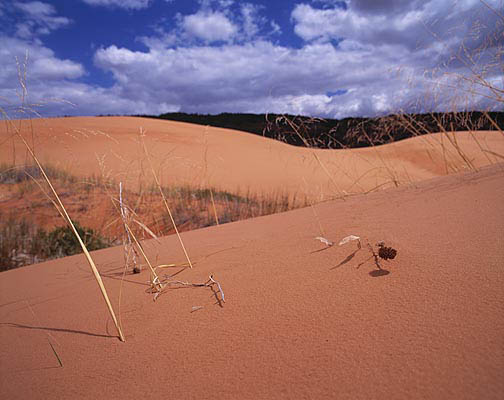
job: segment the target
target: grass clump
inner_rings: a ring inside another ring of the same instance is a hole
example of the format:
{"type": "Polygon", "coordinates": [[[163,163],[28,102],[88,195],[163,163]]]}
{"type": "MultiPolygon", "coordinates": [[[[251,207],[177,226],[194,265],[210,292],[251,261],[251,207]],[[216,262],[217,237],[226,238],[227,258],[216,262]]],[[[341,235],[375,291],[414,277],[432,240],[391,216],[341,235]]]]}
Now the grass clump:
{"type": "MultiPolygon", "coordinates": [[[[32,180],[33,179],[42,179],[43,175],[37,165],[14,165],[6,163],[0,163],[0,184],[17,184],[32,180]]],[[[71,184],[77,182],[77,178],[70,173],[59,167],[51,165],[45,165],[45,171],[49,179],[57,179],[60,183],[71,184]]]]}
{"type": "MultiPolygon", "coordinates": [[[[39,231],[39,235],[44,243],[45,242],[47,246],[48,258],[61,257],[82,253],[82,249],[72,230],[69,226],[60,226],[47,233],[44,229],[39,231]]],[[[93,229],[81,226],[77,221],[74,221],[74,226],[85,245],[88,250],[92,251],[105,248],[110,246],[110,242],[106,239],[96,234],[93,229]]]]}
{"type": "MultiPolygon", "coordinates": [[[[163,197],[169,202],[174,221],[180,232],[286,211],[307,205],[307,200],[299,199],[284,192],[258,194],[247,191],[232,193],[213,187],[194,187],[187,185],[162,186],[152,185],[145,188],[123,188],[122,195],[129,207],[130,216],[141,223],[130,223],[129,227],[139,240],[175,234],[172,219],[160,206],[163,202],[163,197]]],[[[15,209],[17,213],[0,212],[0,231],[2,243],[1,270],[9,269],[40,262],[53,258],[80,253],[78,241],[70,227],[53,228],[61,225],[58,216],[52,211],[53,203],[46,198],[49,190],[38,166],[0,163],[0,188],[5,206],[4,210],[15,209]]],[[[54,187],[65,201],[67,209],[77,223],[76,230],[90,251],[122,243],[124,234],[123,219],[109,200],[111,194],[120,183],[96,175],[78,176],[59,166],[45,165],[45,170],[54,187]]]]}
{"type": "MultiPolygon", "coordinates": [[[[0,271],[4,271],[27,265],[61,257],[82,253],[82,249],[73,232],[68,226],[57,227],[51,230],[46,230],[29,221],[25,218],[19,220],[11,214],[5,218],[1,218],[0,229],[0,271]]],[[[91,251],[109,247],[112,242],[95,233],[93,229],[81,226],[78,222],[74,221],[75,227],[87,248],[91,251]]]]}

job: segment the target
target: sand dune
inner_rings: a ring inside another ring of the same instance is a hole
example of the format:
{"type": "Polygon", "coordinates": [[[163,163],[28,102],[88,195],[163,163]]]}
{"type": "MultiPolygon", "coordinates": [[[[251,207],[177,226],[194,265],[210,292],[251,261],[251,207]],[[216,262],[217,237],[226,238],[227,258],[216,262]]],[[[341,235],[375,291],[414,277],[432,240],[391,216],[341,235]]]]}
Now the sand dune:
{"type": "MultiPolygon", "coordinates": [[[[205,282],[211,273],[221,284],[227,300],[220,307],[211,288],[167,288],[155,303],[148,289],[149,272],[123,276],[123,248],[112,248],[92,253],[126,334],[126,344],[119,341],[96,283],[82,254],[0,273],[0,392],[5,399],[89,398],[252,399],[305,398],[328,399],[394,399],[417,398],[442,399],[500,399],[504,397],[504,291],[504,245],[504,164],[485,149],[504,154],[504,137],[496,132],[458,133],[459,154],[444,135],[434,134],[376,148],[338,151],[301,149],[241,132],[170,122],[123,117],[119,118],[70,118],[33,121],[36,152],[42,159],[83,175],[100,172],[100,165],[107,174],[135,186],[149,179],[138,138],[140,127],[146,130],[146,142],[165,183],[211,184],[224,189],[260,192],[284,191],[318,200],[344,193],[356,195],[319,203],[312,207],[184,233],[182,237],[196,268],[170,268],[163,271],[180,281],[205,282]],[[398,251],[396,259],[381,262],[384,271],[378,270],[366,245],[382,241],[398,251]],[[336,242],[350,234],[362,236],[364,247],[358,251],[355,242],[327,248],[314,238],[319,235],[336,242]],[[360,194],[378,187],[385,190],[360,194]]],[[[149,255],[155,264],[180,263],[186,261],[175,235],[144,243],[149,255]]],[[[0,160],[24,162],[25,153],[5,126],[0,131],[0,160]]],[[[26,120],[22,130],[30,138],[26,120]]]]}
{"type": "MultiPolygon", "coordinates": [[[[219,307],[210,288],[169,289],[154,302],[146,291],[147,271],[124,278],[120,312],[127,342],[122,344],[117,338],[99,291],[82,255],[0,273],[0,386],[3,399],[85,398],[174,398],[242,399],[301,398],[395,399],[414,398],[445,399],[501,399],[504,395],[503,311],[504,307],[503,233],[504,173],[502,165],[426,181],[413,188],[399,188],[317,204],[318,223],[310,208],[184,233],[184,240],[196,267],[181,271],[174,279],[202,282],[212,273],[221,283],[227,300],[223,307],[219,307]],[[397,258],[382,265],[390,274],[378,274],[368,251],[351,244],[326,248],[313,238],[323,233],[334,242],[349,234],[357,234],[375,244],[379,239],[398,250],[397,258]],[[60,365],[51,345],[64,365],[60,365]],[[204,307],[191,313],[194,306],[204,307]]],[[[122,248],[113,248],[93,253],[117,309],[121,284],[122,248]]],[[[185,259],[174,236],[146,244],[150,255],[159,263],[181,262],[185,259]]]]}
{"type": "MultiPolygon", "coordinates": [[[[418,181],[495,163],[503,160],[487,152],[482,152],[481,148],[504,155],[504,136],[497,132],[457,133],[457,142],[466,161],[444,135],[434,134],[410,139],[388,145],[371,148],[343,150],[313,150],[291,146],[266,138],[242,132],[183,123],[131,117],[71,118],[39,119],[31,121],[15,121],[28,140],[33,130],[35,149],[43,161],[62,166],[78,175],[104,174],[131,186],[137,186],[151,181],[151,176],[139,139],[141,128],[145,134],[145,142],[164,185],[210,186],[233,192],[251,192],[257,194],[287,193],[300,199],[321,200],[346,194],[359,193],[418,181]]],[[[17,163],[27,162],[26,152],[20,142],[11,140],[12,131],[4,124],[0,129],[0,158],[10,162],[14,157],[17,163]]]]}

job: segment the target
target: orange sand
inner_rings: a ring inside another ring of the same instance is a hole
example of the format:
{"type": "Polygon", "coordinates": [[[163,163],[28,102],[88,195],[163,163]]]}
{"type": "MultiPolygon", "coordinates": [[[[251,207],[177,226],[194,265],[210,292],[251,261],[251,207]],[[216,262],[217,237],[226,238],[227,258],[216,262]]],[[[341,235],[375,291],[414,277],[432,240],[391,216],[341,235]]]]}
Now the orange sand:
{"type": "MultiPolygon", "coordinates": [[[[140,130],[145,132],[145,142],[164,185],[212,186],[226,191],[270,195],[284,192],[300,200],[308,199],[316,201],[419,181],[470,168],[445,135],[436,134],[409,139],[389,145],[372,148],[341,150],[313,150],[291,146],[277,141],[243,132],[176,122],[132,117],[78,117],[72,118],[38,119],[31,121],[14,121],[15,126],[20,127],[25,137],[32,142],[32,130],[34,134],[35,150],[42,161],[61,166],[78,175],[103,174],[130,186],[149,185],[153,178],[139,140],[140,130]]],[[[470,133],[457,133],[457,143],[475,168],[503,161],[490,153],[481,151],[480,147],[504,155],[504,136],[498,132],[474,132],[470,133]]],[[[31,162],[19,140],[12,142],[13,130],[3,123],[0,127],[0,160],[11,162],[14,158],[17,163],[31,162]]]]}
{"type": "MultiPolygon", "coordinates": [[[[499,165],[472,172],[421,182],[414,188],[399,188],[320,204],[315,207],[325,236],[336,241],[349,234],[358,234],[373,243],[381,239],[398,250],[396,259],[382,265],[391,273],[379,277],[365,249],[354,254],[355,243],[323,249],[323,244],[313,239],[322,233],[310,208],[184,233],[183,237],[196,268],[182,271],[174,279],[202,282],[212,273],[221,283],[227,300],[221,309],[209,288],[167,290],[155,303],[145,291],[148,272],[125,276],[120,312],[127,342],[119,342],[94,279],[82,255],[0,273],[0,387],[3,399],[89,398],[252,399],[294,398],[389,399],[421,398],[438,399],[501,399],[504,395],[504,298],[503,239],[504,169],[499,165]],[[64,365],[60,368],[50,342],[64,365]],[[194,313],[193,306],[204,306],[194,313]]],[[[93,253],[117,311],[122,269],[122,248],[113,248],[93,253]]],[[[150,255],[159,263],[182,262],[184,257],[174,236],[146,244],[150,255]]]]}
{"type": "MultiPolygon", "coordinates": [[[[348,192],[366,191],[395,177],[415,184],[321,203],[305,209],[183,233],[183,238],[195,269],[166,269],[160,274],[177,274],[173,279],[203,283],[211,273],[222,285],[227,302],[220,308],[210,288],[166,289],[156,302],[147,292],[148,271],[122,278],[123,248],[112,248],[92,253],[125,331],[126,343],[120,342],[83,254],[0,273],[0,393],[2,399],[49,399],[84,398],[136,399],[143,398],[196,399],[414,399],[502,399],[504,395],[504,245],[504,164],[495,164],[496,158],[480,150],[470,133],[456,136],[478,170],[441,177],[447,170],[463,170],[463,160],[439,151],[440,134],[417,138],[374,149],[318,151],[296,148],[252,135],[220,129],[136,118],[70,118],[33,121],[37,135],[36,150],[44,160],[62,163],[76,173],[87,174],[98,170],[95,153],[116,179],[125,171],[138,185],[141,150],[135,142],[140,125],[147,130],[148,143],[158,164],[163,160],[163,180],[198,184],[207,179],[222,188],[260,191],[285,190],[318,198],[334,194],[335,185],[348,192]],[[353,233],[373,244],[380,240],[398,250],[396,259],[381,264],[389,273],[378,273],[366,248],[356,252],[356,242],[327,248],[314,238],[321,235],[336,242],[353,233]],[[345,170],[333,176],[333,183],[313,154],[317,155],[329,173],[345,170]],[[355,177],[367,171],[366,175],[354,185],[355,177]],[[105,133],[90,133],[98,128],[105,133]]],[[[181,263],[185,260],[175,235],[144,243],[154,264],[181,263]]],[[[504,152],[502,135],[491,132],[477,133],[480,144],[500,154],[504,152]]],[[[0,158],[13,157],[5,131],[0,131],[0,158]]],[[[23,162],[23,150],[16,148],[16,162],[23,162]]]]}

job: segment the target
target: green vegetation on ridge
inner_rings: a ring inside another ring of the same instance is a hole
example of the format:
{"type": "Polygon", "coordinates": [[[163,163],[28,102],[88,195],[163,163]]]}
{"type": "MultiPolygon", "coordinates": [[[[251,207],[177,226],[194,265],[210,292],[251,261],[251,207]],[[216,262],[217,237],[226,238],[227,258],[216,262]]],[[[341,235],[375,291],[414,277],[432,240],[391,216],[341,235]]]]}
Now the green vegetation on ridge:
{"type": "Polygon", "coordinates": [[[156,116],[150,115],[137,115],[143,117],[161,119],[239,130],[282,141],[292,145],[331,149],[364,147],[396,141],[423,134],[442,131],[495,130],[497,125],[500,129],[504,129],[504,112],[492,112],[484,113],[479,111],[468,112],[431,113],[425,114],[398,114],[374,118],[361,118],[357,117],[341,119],[324,119],[301,116],[270,114],[224,113],[213,115],[194,114],[180,113],[167,113],[156,116]]]}

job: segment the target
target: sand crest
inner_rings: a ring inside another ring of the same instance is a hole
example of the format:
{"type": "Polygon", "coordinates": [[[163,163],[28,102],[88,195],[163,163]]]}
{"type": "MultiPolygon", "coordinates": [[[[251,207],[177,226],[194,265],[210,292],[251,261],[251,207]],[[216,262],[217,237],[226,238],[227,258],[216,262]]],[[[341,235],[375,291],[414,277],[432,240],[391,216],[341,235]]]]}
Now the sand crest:
{"type": "MultiPolygon", "coordinates": [[[[263,195],[286,194],[299,200],[317,201],[411,183],[456,172],[465,171],[503,161],[487,150],[504,155],[504,136],[498,132],[457,132],[458,152],[446,135],[434,134],[409,139],[384,146],[344,150],[318,150],[295,147],[268,138],[237,131],[177,122],[133,117],[72,117],[13,122],[33,145],[41,161],[61,167],[76,175],[89,176],[93,174],[113,178],[116,182],[121,181],[128,187],[148,186],[152,181],[150,173],[140,141],[140,132],[144,133],[145,141],[163,185],[189,185],[193,187],[212,187],[234,193],[263,195]]],[[[19,140],[12,139],[13,130],[3,123],[0,127],[0,159],[10,162],[22,163],[31,162],[19,140]]]]}

